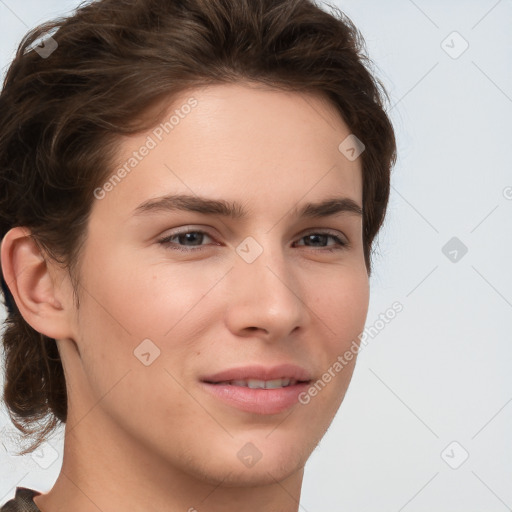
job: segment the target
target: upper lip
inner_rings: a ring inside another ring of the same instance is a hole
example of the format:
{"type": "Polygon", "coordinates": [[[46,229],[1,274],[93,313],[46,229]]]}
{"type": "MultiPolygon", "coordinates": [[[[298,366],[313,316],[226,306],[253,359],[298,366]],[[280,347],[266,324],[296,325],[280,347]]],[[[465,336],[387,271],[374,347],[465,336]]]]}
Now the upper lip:
{"type": "Polygon", "coordinates": [[[305,369],[296,365],[290,364],[280,364],[282,365],[271,366],[255,365],[231,368],[202,378],[203,382],[215,383],[239,380],[247,380],[251,379],[267,381],[283,378],[293,379],[297,381],[311,381],[311,374],[305,369]]]}

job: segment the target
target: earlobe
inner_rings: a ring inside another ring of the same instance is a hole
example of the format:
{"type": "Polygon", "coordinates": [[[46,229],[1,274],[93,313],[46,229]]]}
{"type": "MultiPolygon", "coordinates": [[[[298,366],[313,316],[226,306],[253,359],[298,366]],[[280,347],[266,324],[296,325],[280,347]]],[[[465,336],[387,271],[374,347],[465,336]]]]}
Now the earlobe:
{"type": "Polygon", "coordinates": [[[26,322],[35,330],[51,338],[60,339],[71,337],[68,312],[59,298],[66,291],[59,288],[49,265],[39,247],[31,236],[30,229],[23,227],[15,227],[8,231],[1,242],[1,265],[4,277],[19,310],[26,322]]]}

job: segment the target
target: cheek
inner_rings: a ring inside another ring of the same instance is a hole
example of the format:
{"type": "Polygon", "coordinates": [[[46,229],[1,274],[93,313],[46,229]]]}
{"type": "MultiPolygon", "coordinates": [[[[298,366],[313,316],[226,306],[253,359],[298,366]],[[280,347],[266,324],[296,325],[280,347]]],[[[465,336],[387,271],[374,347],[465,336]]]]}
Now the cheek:
{"type": "Polygon", "coordinates": [[[310,415],[316,418],[316,432],[324,431],[333,419],[343,400],[350,383],[356,363],[359,343],[359,335],[363,331],[368,310],[369,298],[369,286],[367,274],[364,270],[347,270],[346,274],[339,273],[333,278],[318,280],[312,308],[315,314],[316,322],[314,330],[324,335],[315,337],[314,357],[320,362],[318,366],[320,373],[302,398],[302,402],[308,411],[316,411],[310,415]]]}
{"type": "Polygon", "coordinates": [[[192,315],[196,314],[204,298],[226,272],[221,269],[194,264],[173,262],[163,256],[150,264],[140,257],[130,257],[126,254],[117,254],[113,251],[103,251],[102,260],[89,265],[90,272],[87,276],[87,290],[94,290],[92,309],[89,318],[96,318],[118,331],[120,336],[126,338],[128,332],[134,339],[170,340],[174,328],[189,322],[192,315]],[[98,267],[103,271],[97,272],[98,267]]]}
{"type": "Polygon", "coordinates": [[[141,388],[150,390],[159,379],[163,378],[162,384],[172,385],[174,381],[163,371],[163,367],[172,369],[172,373],[180,382],[188,370],[188,360],[201,350],[201,341],[204,337],[203,331],[211,327],[212,322],[222,317],[219,305],[210,301],[210,293],[226,272],[219,269],[203,267],[201,272],[195,271],[193,266],[173,264],[164,260],[152,265],[111,252],[105,251],[101,263],[97,260],[87,266],[88,272],[84,272],[85,292],[80,310],[77,332],[83,364],[90,385],[97,396],[101,396],[130,370],[129,380],[138,379],[139,371],[144,383],[141,388]],[[144,356],[151,366],[144,366],[144,356]],[[163,376],[154,374],[157,368],[163,376]]]}
{"type": "Polygon", "coordinates": [[[347,269],[346,273],[339,273],[335,276],[326,276],[319,280],[311,288],[310,295],[315,297],[313,303],[314,311],[323,324],[324,328],[330,335],[331,344],[328,351],[340,350],[358,336],[364,327],[368,310],[369,298],[369,286],[367,274],[364,270],[354,269],[347,269]]]}

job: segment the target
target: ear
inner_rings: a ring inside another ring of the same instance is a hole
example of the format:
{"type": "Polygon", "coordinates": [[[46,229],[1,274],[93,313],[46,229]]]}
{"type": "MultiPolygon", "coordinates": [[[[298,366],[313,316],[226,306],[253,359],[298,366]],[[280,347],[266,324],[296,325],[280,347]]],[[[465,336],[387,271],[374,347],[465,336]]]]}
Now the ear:
{"type": "Polygon", "coordinates": [[[57,270],[56,266],[47,261],[32,237],[29,229],[24,227],[15,227],[8,231],[2,240],[0,253],[3,276],[21,314],[27,323],[35,330],[51,338],[58,339],[73,338],[70,320],[72,317],[70,308],[73,307],[72,290],[65,277],[62,269],[57,270]]]}

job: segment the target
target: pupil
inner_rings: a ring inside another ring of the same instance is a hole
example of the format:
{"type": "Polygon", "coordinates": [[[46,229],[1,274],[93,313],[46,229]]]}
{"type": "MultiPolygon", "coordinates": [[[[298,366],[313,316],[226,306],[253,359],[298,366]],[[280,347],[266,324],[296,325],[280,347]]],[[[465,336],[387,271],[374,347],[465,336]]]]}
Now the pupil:
{"type": "Polygon", "coordinates": [[[312,234],[314,235],[308,235],[306,238],[306,245],[311,245],[310,243],[312,239],[315,239],[317,242],[321,240],[323,243],[321,244],[322,246],[325,245],[327,235],[318,235],[312,234]]]}
{"type": "Polygon", "coordinates": [[[187,233],[180,235],[180,242],[186,241],[192,242],[192,243],[188,245],[200,245],[202,241],[202,234],[195,232],[190,232],[192,233],[187,233]],[[181,238],[185,236],[185,239],[181,238]]]}

